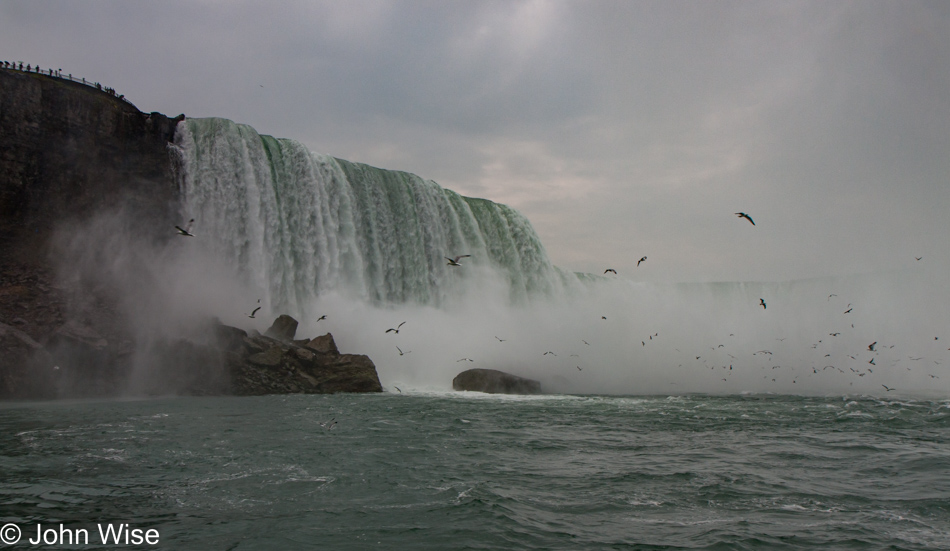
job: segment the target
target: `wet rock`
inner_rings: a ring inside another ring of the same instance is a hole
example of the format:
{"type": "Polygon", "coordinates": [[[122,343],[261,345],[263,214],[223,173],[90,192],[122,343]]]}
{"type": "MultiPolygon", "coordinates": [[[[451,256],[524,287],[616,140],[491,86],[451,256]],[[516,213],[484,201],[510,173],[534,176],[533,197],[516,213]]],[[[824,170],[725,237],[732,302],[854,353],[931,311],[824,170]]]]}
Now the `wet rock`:
{"type": "Polygon", "coordinates": [[[324,354],[340,354],[338,349],[331,334],[326,334],[315,338],[306,343],[305,347],[324,354]]]}
{"type": "Polygon", "coordinates": [[[274,322],[269,329],[263,335],[269,337],[282,341],[289,342],[293,341],[297,329],[298,323],[295,319],[288,315],[280,315],[274,322]]]}
{"type": "Polygon", "coordinates": [[[541,394],[540,382],[496,370],[475,368],[462,372],[453,379],[453,389],[459,391],[476,391],[488,393],[519,394],[541,394]]]}

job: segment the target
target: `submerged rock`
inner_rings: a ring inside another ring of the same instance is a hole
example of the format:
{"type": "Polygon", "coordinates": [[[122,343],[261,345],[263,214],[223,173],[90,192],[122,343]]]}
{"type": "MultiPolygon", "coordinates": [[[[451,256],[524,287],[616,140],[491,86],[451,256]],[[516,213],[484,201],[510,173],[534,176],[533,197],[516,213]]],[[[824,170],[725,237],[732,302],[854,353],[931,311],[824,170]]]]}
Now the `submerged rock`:
{"type": "Polygon", "coordinates": [[[540,382],[496,370],[476,368],[464,371],[453,379],[453,389],[459,391],[476,391],[488,393],[519,394],[541,394],[540,382]]]}

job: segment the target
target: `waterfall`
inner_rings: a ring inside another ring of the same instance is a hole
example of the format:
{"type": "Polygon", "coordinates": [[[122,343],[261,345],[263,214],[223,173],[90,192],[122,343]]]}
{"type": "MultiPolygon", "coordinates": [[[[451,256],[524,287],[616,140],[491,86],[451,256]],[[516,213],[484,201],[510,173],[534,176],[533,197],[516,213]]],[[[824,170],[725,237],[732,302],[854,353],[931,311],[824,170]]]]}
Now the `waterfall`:
{"type": "Polygon", "coordinates": [[[296,141],[259,135],[253,128],[221,119],[189,119],[179,124],[176,136],[184,220],[195,218],[194,238],[177,239],[159,253],[158,281],[174,280],[158,299],[170,313],[158,317],[155,307],[142,314],[148,323],[213,311],[228,323],[262,331],[281,312],[299,317],[303,336],[331,330],[340,348],[368,354],[375,362],[384,385],[448,388],[457,372],[469,367],[495,368],[538,379],[548,391],[595,393],[779,392],[811,394],[869,392],[946,392],[950,389],[949,273],[917,263],[893,272],[781,282],[661,283],[565,272],[552,265],[530,223],[514,209],[487,200],[467,198],[412,174],[381,169],[313,153],[296,141]],[[263,310],[255,320],[245,318],[260,297],[263,310]],[[465,254],[461,267],[448,266],[445,258],[465,254]],[[384,331],[406,321],[398,337],[384,331]]]}
{"type": "Polygon", "coordinates": [[[183,120],[177,128],[176,143],[182,157],[181,183],[186,217],[196,218],[195,232],[253,286],[265,290],[273,307],[290,310],[325,292],[340,292],[377,304],[417,304],[442,306],[451,295],[480,289],[474,278],[497,279],[512,303],[526,303],[536,296],[558,295],[577,278],[552,266],[539,239],[527,219],[512,208],[486,200],[465,197],[410,173],[380,169],[310,152],[299,142],[258,134],[253,128],[221,118],[183,120]],[[469,253],[461,268],[448,266],[445,258],[469,253]]]}

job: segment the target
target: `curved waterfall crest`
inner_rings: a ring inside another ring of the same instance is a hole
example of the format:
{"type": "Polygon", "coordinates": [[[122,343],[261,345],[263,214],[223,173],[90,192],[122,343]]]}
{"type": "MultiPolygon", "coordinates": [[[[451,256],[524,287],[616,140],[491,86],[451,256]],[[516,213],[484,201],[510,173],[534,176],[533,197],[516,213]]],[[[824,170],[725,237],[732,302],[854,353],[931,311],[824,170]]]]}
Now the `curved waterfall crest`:
{"type": "Polygon", "coordinates": [[[208,245],[252,285],[268,294],[271,305],[292,308],[324,293],[337,292],[380,304],[410,303],[439,306],[452,296],[482,289],[485,277],[505,289],[513,303],[528,302],[532,297],[557,295],[577,279],[553,266],[529,221],[512,208],[483,199],[467,198],[411,173],[386,170],[310,152],[299,142],[258,134],[252,127],[220,118],[188,119],[179,124],[175,140],[181,156],[180,178],[185,216],[196,218],[196,230],[208,245]],[[470,253],[462,269],[448,266],[444,257],[470,253]]]}

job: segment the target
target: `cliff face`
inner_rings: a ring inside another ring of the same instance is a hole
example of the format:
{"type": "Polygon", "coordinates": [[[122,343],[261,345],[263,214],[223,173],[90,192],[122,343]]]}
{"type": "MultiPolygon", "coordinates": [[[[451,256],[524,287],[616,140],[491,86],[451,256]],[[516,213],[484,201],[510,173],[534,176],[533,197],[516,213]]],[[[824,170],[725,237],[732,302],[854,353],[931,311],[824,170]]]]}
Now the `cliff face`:
{"type": "Polygon", "coordinates": [[[56,241],[102,212],[121,210],[132,223],[128,230],[149,234],[172,225],[178,210],[178,189],[168,146],[178,121],[157,113],[145,114],[121,99],[90,86],[41,74],[0,69],[0,397],[53,397],[59,395],[109,394],[120,371],[116,344],[128,354],[129,340],[121,331],[123,323],[108,292],[94,294],[63,284],[63,271],[69,269],[68,263],[56,262],[56,241]],[[70,352],[74,358],[86,358],[82,370],[72,373],[73,383],[53,387],[51,376],[63,377],[67,366],[55,366],[70,352]],[[69,349],[62,342],[76,345],[69,349]]]}
{"type": "Polygon", "coordinates": [[[95,210],[121,204],[151,218],[170,218],[176,209],[178,194],[167,147],[173,136],[177,122],[183,118],[170,119],[158,113],[145,114],[121,99],[86,85],[40,74],[0,69],[0,233],[0,250],[23,243],[25,237],[40,235],[41,239],[59,222],[88,217],[95,210]]]}

